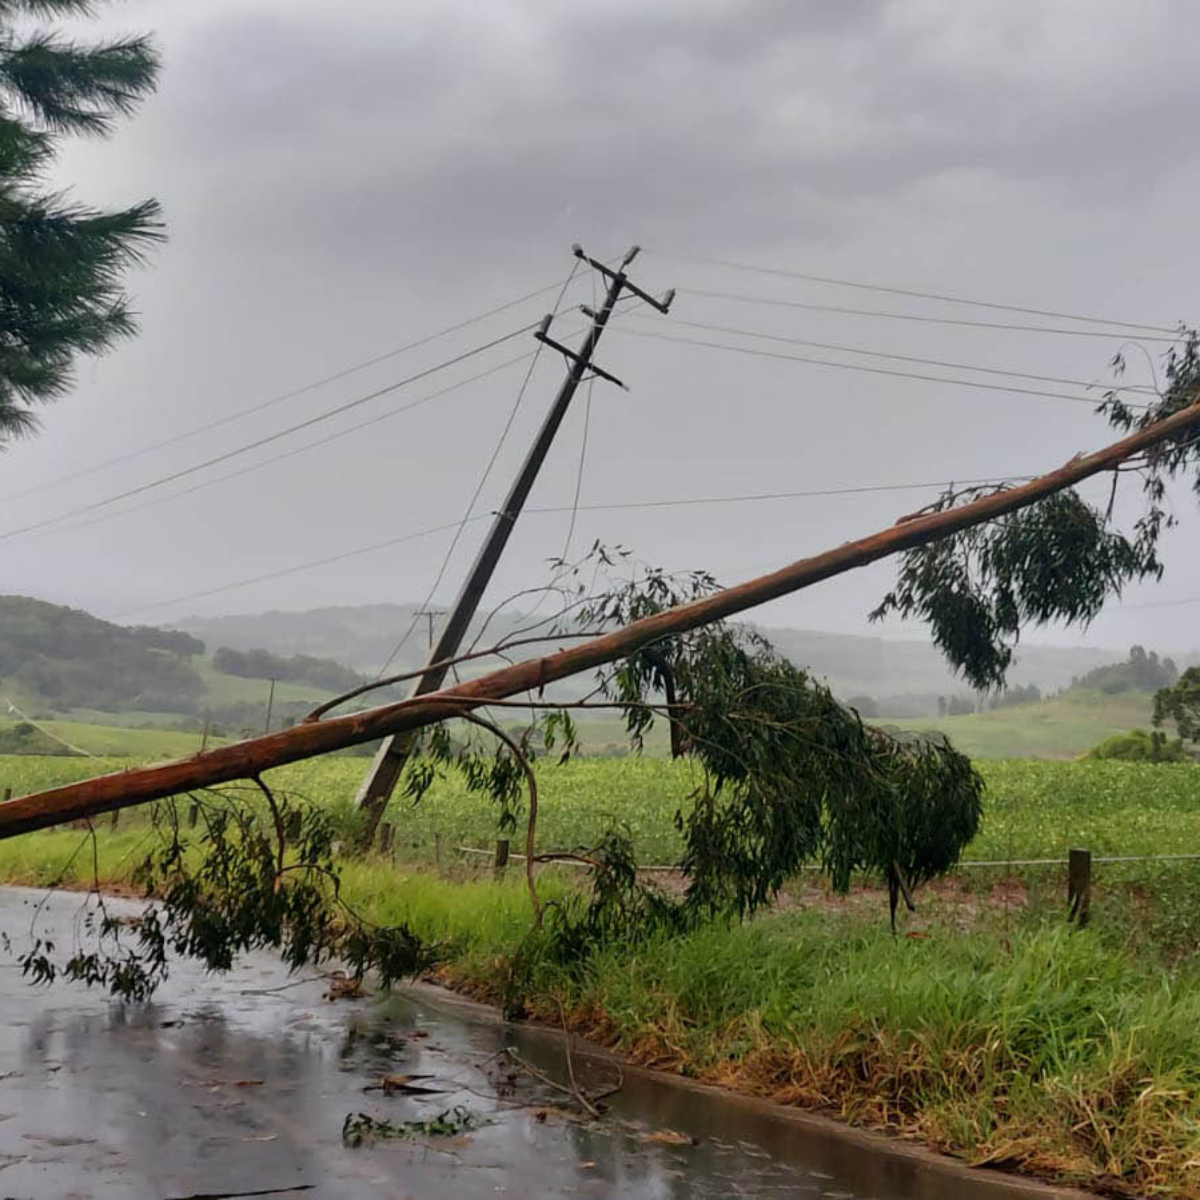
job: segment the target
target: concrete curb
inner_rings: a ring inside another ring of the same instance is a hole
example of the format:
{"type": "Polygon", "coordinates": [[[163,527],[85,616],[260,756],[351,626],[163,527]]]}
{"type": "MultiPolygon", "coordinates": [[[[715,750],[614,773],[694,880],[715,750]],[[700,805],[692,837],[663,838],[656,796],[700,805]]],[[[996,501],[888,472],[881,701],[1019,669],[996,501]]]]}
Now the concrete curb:
{"type": "MultiPolygon", "coordinates": [[[[658,1089],[701,1096],[725,1105],[730,1111],[775,1127],[782,1141],[803,1140],[806,1158],[861,1187],[866,1193],[925,1200],[1094,1200],[1095,1193],[1047,1184],[994,1169],[971,1167],[964,1162],[877,1132],[859,1129],[822,1115],[749,1096],[678,1075],[632,1064],[614,1052],[576,1038],[572,1046],[576,1059],[619,1065],[625,1074],[658,1089]]],[[[509,1022],[496,1009],[430,983],[415,982],[398,989],[467,1021],[508,1027],[522,1040],[560,1047],[566,1038],[562,1030],[537,1022],[509,1022]]]]}

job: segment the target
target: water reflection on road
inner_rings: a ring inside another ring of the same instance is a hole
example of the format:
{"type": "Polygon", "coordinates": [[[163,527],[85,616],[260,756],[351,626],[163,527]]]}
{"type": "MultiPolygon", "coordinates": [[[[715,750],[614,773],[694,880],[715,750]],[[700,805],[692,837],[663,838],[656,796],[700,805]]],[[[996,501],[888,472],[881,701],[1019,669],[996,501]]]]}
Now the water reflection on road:
{"type": "MultiPolygon", "coordinates": [[[[513,1085],[496,1054],[509,1044],[553,1074],[561,1070],[562,1048],[525,1031],[468,1019],[427,992],[333,1003],[324,998],[324,980],[297,983],[269,956],[251,956],[227,976],[210,976],[182,962],[151,1004],[124,1004],[72,984],[33,989],[8,958],[0,959],[0,1194],[13,1197],[149,1199],[258,1195],[333,1197],[649,1197],[768,1196],[892,1200],[914,1192],[862,1174],[860,1149],[843,1150],[849,1170],[831,1174],[828,1147],[818,1153],[795,1129],[715,1099],[643,1078],[629,1078],[601,1122],[576,1119],[561,1095],[521,1073],[513,1085]],[[426,1119],[458,1104],[470,1110],[480,1124],[465,1135],[382,1141],[353,1149],[342,1142],[343,1120],[354,1111],[397,1122],[426,1119]],[[386,1096],[373,1088],[384,1074],[422,1075],[437,1094],[386,1096]]],[[[28,943],[31,915],[45,893],[7,888],[0,891],[0,926],[18,950],[28,943]]],[[[82,897],[57,894],[43,908],[38,929],[70,947],[82,897]]],[[[582,1063],[590,1084],[601,1086],[614,1070],[606,1063],[582,1063]]]]}

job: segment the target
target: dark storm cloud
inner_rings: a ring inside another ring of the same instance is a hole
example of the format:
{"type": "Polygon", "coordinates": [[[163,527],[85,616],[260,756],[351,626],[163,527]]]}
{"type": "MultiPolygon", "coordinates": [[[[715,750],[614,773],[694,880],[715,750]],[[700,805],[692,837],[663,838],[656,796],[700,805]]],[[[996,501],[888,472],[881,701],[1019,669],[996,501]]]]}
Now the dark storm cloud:
{"type": "MultiPolygon", "coordinates": [[[[301,6],[220,10],[185,42],[170,65],[172,90],[187,97],[169,128],[170,151],[185,157],[190,196],[224,244],[293,247],[299,238],[328,257],[468,260],[482,248],[536,243],[557,228],[620,241],[632,234],[675,242],[762,244],[843,233],[863,218],[857,208],[951,172],[975,172],[1069,189],[1089,203],[1119,203],[1174,168],[1197,88],[1186,68],[1186,39],[1162,42],[1158,59],[1122,60],[1104,8],[1081,9],[1079,24],[1048,24],[1039,5],[981,6],[994,17],[964,24],[958,6],[892,5],[876,0],[803,4],[766,0],[756,4],[513,6],[507,18],[458,6],[411,7],[362,20],[301,6]],[[230,187],[257,197],[248,209],[223,202],[230,187]]],[[[1160,9],[1146,5],[1139,22],[1153,24],[1160,9]]],[[[1191,24],[1183,8],[1164,6],[1191,24]]]]}
{"type": "MultiPolygon", "coordinates": [[[[44,437],[5,458],[19,485],[62,472],[52,459],[66,450],[77,467],[123,451],[129,412],[143,442],[194,424],[188,406],[222,413],[448,323],[551,278],[575,239],[606,255],[637,239],[652,248],[794,265],[831,274],[1144,319],[1194,315],[1192,273],[1176,248],[1193,223],[1192,117],[1200,91],[1189,61],[1200,18],[1191,0],[741,0],[476,0],[189,0],[130,0],[101,9],[108,29],[153,28],[165,52],[161,92],[112,141],[64,154],[62,178],[87,199],[111,204],[154,193],[166,206],[171,240],[132,284],[146,318],[142,337],[82,377],[80,393],[52,410],[44,437]]],[[[1051,458],[1093,445],[1101,435],[1085,408],[1073,415],[1030,401],[977,408],[978,422],[962,423],[951,391],[913,387],[905,394],[856,378],[612,337],[605,360],[639,387],[638,437],[620,424],[621,407],[598,409],[586,485],[601,497],[793,488],[1028,468],[1030,416],[1051,458]],[[748,418],[732,430],[725,418],[731,395],[747,398],[748,418]],[[861,418],[852,431],[838,417],[852,405],[861,418]]],[[[346,539],[343,498],[316,496],[302,463],[272,475],[265,554],[241,537],[245,494],[232,484],[111,530],[134,573],[105,583],[102,565],[78,574],[125,606],[328,553],[346,539]]],[[[410,434],[334,443],[321,468],[355,475],[353,529],[364,543],[390,534],[393,509],[429,525],[458,510],[488,447],[478,418],[464,430],[452,414],[499,401],[489,382],[415,418],[410,434]],[[452,443],[461,479],[413,445],[452,443]]],[[[805,317],[698,302],[687,286],[731,287],[727,272],[648,258],[638,265],[648,286],[681,285],[678,315],[1024,370],[1091,379],[1113,348],[1079,339],[1059,342],[805,317]]],[[[748,550],[744,511],[706,512],[703,522],[648,514],[628,531],[596,518],[592,533],[631,540],[656,561],[763,567],[895,517],[885,497],[876,512],[825,505],[792,529],[760,523],[748,550]]],[[[433,541],[404,547],[403,557],[353,560],[331,572],[214,601],[232,607],[416,596],[442,550],[433,541]]],[[[25,587],[87,602],[47,541],[19,551],[25,587]]],[[[804,622],[845,624],[879,598],[849,581],[853,602],[804,598],[804,622]]],[[[546,546],[512,550],[513,579],[541,572],[546,546]]],[[[107,544],[76,541],[71,553],[102,564],[107,544]]],[[[85,478],[71,504],[104,494],[100,479],[85,478]]],[[[573,494],[566,455],[553,497],[573,494]]],[[[739,275],[747,290],[791,286],[739,275]]],[[[218,451],[240,434],[234,426],[211,439],[218,451]]],[[[148,461],[130,467],[137,483],[153,472],[148,461]]]]}

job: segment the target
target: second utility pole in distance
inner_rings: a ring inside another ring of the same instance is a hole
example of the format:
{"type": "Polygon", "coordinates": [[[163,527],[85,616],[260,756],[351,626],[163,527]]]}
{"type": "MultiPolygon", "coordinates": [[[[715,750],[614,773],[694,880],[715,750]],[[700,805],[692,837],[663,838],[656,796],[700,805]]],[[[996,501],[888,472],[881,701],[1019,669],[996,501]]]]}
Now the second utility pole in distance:
{"type": "MultiPolygon", "coordinates": [[[[634,245],[616,270],[588,257],[577,244],[573,249],[577,258],[602,274],[610,282],[602,308],[591,315],[593,323],[577,353],[548,337],[553,314],[547,316],[535,336],[544,344],[563,353],[570,365],[566,378],[496,517],[430,654],[426,670],[413,685],[411,696],[433,693],[441,687],[449,670],[447,662],[455,657],[578,386],[590,374],[624,386],[616,378],[593,365],[592,355],[617,302],[627,290],[666,314],[674,295],[673,289],[659,301],[629,281],[625,271],[640,250],[634,245]]],[[[356,800],[364,814],[362,842],[369,845],[411,752],[414,736],[403,734],[387,738],[380,747],[356,800]]]]}

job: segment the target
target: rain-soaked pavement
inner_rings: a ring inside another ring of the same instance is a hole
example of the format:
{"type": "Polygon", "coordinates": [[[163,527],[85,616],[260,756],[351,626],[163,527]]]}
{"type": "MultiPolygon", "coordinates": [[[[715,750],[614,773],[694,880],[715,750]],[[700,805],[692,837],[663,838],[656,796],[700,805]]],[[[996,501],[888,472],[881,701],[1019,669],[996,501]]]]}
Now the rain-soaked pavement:
{"type": "MultiPolygon", "coordinates": [[[[536,1032],[476,1019],[430,990],[359,1000],[328,1001],[326,980],[297,983],[269,956],[251,956],[227,976],[212,976],[181,962],[151,1004],[122,1004],[73,984],[31,988],[9,958],[0,958],[0,1197],[156,1200],[253,1196],[446,1198],[571,1196],[636,1198],[758,1196],[843,1200],[972,1195],[959,1180],[930,1178],[925,1168],[806,1131],[748,1106],[632,1072],[599,1122],[569,1115],[567,1098],[519,1071],[514,1085],[499,1053],[507,1046],[562,1080],[563,1046],[536,1032]],[[342,1124],[352,1112],[395,1123],[430,1119],[457,1106],[471,1114],[471,1130],[346,1145],[342,1124]],[[443,1090],[417,1096],[387,1095],[377,1089],[383,1075],[428,1076],[418,1084],[443,1090]]],[[[17,950],[27,944],[33,913],[45,892],[0,888],[0,927],[17,950]]],[[[70,947],[82,897],[58,894],[44,904],[37,927],[70,947]]],[[[616,1070],[604,1061],[579,1060],[588,1088],[600,1090],[616,1070]]]]}

